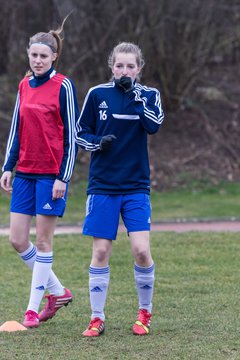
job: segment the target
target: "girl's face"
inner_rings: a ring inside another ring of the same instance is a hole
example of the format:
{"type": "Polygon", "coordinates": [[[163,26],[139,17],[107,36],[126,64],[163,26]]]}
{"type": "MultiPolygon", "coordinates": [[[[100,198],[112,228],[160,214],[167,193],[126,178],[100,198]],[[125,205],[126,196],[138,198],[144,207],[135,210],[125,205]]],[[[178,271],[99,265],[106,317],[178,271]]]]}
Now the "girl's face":
{"type": "Polygon", "coordinates": [[[51,67],[54,60],[55,62],[57,55],[57,54],[52,52],[52,51],[49,46],[42,44],[34,43],[36,44],[32,44],[28,50],[29,64],[31,69],[36,76],[38,76],[42,75],[48,71],[51,67]]]}
{"type": "Polygon", "coordinates": [[[131,53],[117,53],[116,56],[115,63],[113,64],[112,71],[113,74],[115,79],[119,79],[123,76],[126,76],[131,77],[132,81],[136,81],[135,80],[141,69],[140,68],[137,64],[136,58],[135,54],[131,53]]]}

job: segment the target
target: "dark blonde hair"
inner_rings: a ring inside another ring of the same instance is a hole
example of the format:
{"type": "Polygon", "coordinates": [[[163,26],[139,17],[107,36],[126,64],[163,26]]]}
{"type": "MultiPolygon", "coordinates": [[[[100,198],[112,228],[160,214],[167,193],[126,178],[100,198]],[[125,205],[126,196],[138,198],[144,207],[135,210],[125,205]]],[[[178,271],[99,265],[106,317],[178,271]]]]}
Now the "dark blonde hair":
{"type": "MultiPolygon", "coordinates": [[[[119,53],[131,53],[135,55],[137,64],[140,69],[142,69],[145,63],[143,57],[141,49],[136,44],[129,42],[121,42],[113,48],[113,49],[109,56],[108,61],[108,66],[112,69],[116,60],[116,55],[119,53]]],[[[137,78],[138,80],[139,78],[139,74],[137,78]]]]}
{"type": "MultiPolygon", "coordinates": [[[[56,67],[58,63],[62,51],[63,45],[63,40],[64,38],[60,35],[62,34],[65,22],[69,16],[71,14],[68,14],[64,19],[60,27],[55,30],[51,30],[48,32],[39,32],[32,36],[29,41],[28,50],[32,44],[43,44],[48,46],[53,52],[57,54],[56,60],[52,62],[56,67]]],[[[31,76],[33,72],[29,70],[26,74],[25,76],[31,76]]]]}

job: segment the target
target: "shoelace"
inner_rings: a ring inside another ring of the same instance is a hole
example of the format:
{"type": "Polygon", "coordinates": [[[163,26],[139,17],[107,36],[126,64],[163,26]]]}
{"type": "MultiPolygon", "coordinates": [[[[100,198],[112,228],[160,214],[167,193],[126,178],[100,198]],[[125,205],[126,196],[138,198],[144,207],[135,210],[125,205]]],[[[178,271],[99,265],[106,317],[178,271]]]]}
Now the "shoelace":
{"type": "Polygon", "coordinates": [[[91,320],[88,328],[89,330],[94,327],[97,328],[98,328],[101,322],[101,319],[97,318],[98,319],[93,319],[91,320]]]}
{"type": "Polygon", "coordinates": [[[30,320],[35,320],[36,316],[36,315],[33,311],[29,311],[27,314],[27,315],[28,320],[32,321],[30,320]]]}
{"type": "Polygon", "coordinates": [[[150,314],[147,313],[147,311],[140,311],[139,313],[138,320],[143,324],[147,326],[148,326],[150,318],[151,317],[150,314]]]}

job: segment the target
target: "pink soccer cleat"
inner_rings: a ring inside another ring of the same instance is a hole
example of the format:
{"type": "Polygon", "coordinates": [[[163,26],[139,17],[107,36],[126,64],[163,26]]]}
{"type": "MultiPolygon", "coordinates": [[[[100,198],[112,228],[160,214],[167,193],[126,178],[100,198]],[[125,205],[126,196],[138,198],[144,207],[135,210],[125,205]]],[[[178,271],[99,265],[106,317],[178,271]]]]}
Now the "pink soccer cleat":
{"type": "Polygon", "coordinates": [[[73,297],[69,289],[65,288],[65,294],[61,296],[47,295],[44,297],[48,299],[48,300],[46,304],[42,310],[39,314],[39,321],[42,322],[46,321],[52,318],[61,307],[66,306],[73,300],[73,297]]]}
{"type": "Polygon", "coordinates": [[[37,313],[31,310],[28,310],[25,314],[24,318],[23,325],[24,326],[28,328],[35,328],[39,326],[39,317],[37,313]]]}

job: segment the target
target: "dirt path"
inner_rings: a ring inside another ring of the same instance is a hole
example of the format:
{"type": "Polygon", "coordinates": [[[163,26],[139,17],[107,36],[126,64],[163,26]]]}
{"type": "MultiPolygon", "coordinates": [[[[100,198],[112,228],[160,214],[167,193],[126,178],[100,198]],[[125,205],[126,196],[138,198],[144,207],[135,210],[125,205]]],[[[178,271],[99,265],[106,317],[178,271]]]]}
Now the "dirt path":
{"type": "MultiPolygon", "coordinates": [[[[232,221],[212,221],[186,222],[182,222],[154,223],[150,226],[152,231],[158,231],[167,232],[171,231],[179,233],[187,232],[191,231],[210,232],[240,232],[240,221],[232,221]]],[[[82,230],[82,226],[80,225],[72,226],[58,225],[55,231],[55,234],[80,234],[82,230]]],[[[0,236],[2,235],[9,236],[9,228],[0,228],[0,236]]],[[[125,228],[122,224],[119,227],[119,232],[123,232],[127,230],[125,228]]],[[[30,233],[35,234],[35,228],[32,228],[30,233]]]]}

